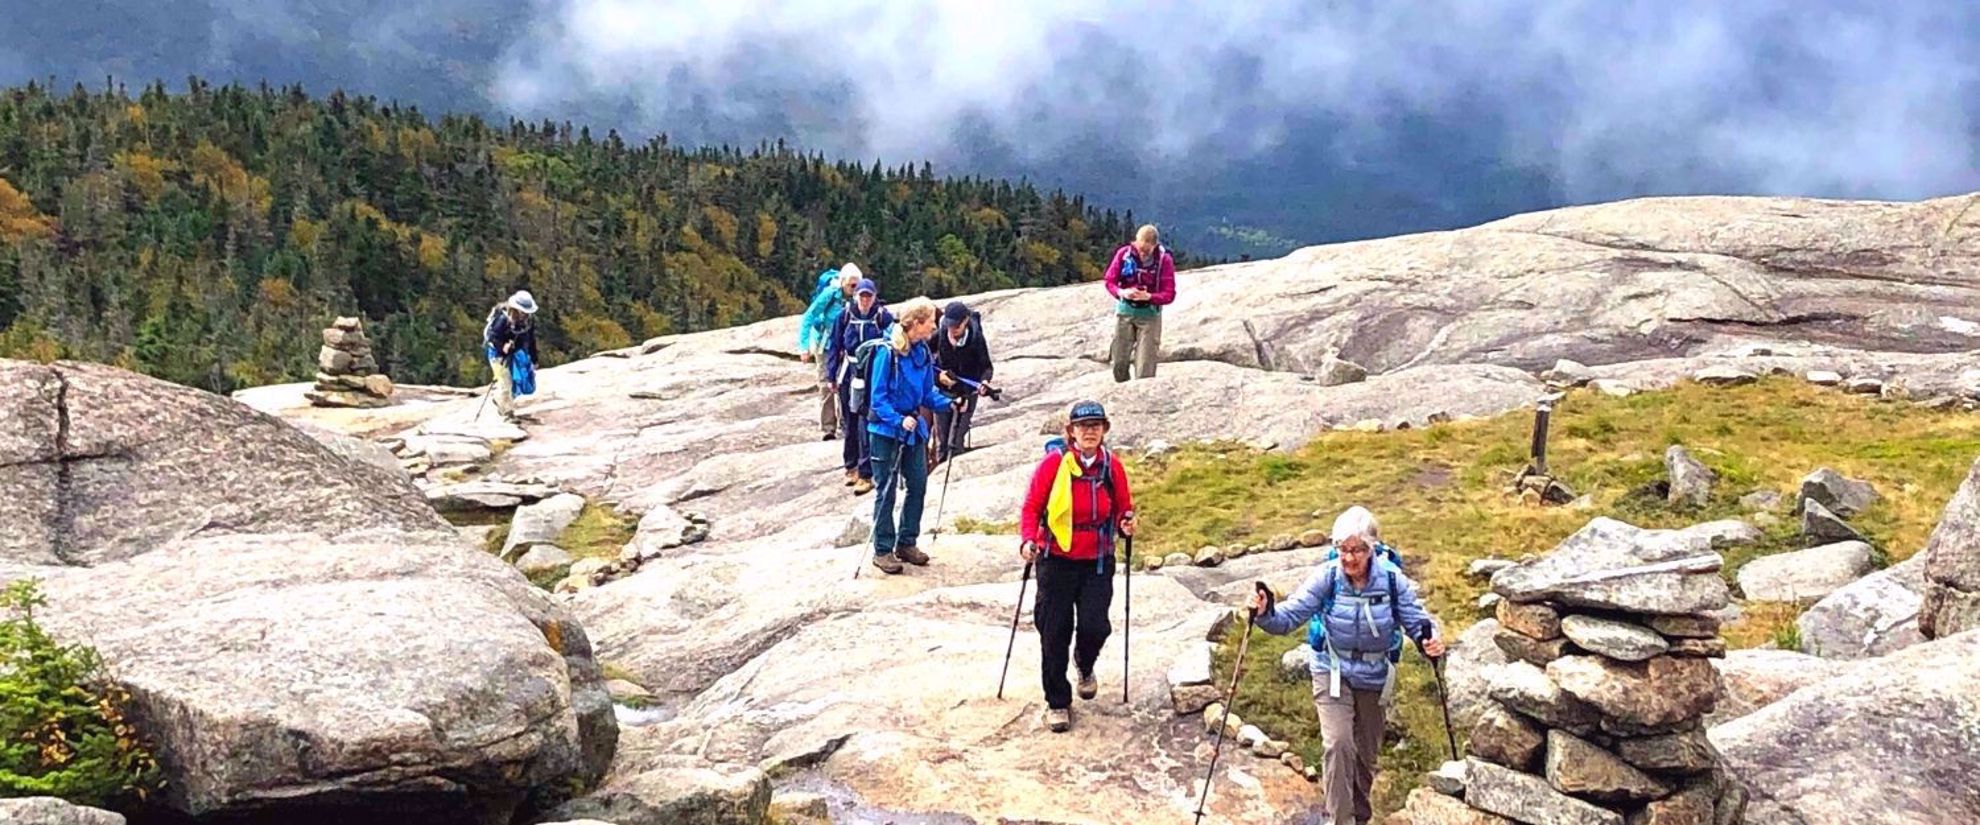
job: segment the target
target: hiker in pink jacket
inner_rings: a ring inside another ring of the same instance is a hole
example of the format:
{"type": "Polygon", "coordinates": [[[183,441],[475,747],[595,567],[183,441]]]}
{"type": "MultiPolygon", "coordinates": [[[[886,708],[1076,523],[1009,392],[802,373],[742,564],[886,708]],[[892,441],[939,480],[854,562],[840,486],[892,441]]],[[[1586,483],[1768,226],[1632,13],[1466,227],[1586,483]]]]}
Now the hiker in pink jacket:
{"type": "Polygon", "coordinates": [[[1134,241],[1116,251],[1105,275],[1106,289],[1117,299],[1115,332],[1111,348],[1110,358],[1115,381],[1128,381],[1130,358],[1138,378],[1154,377],[1157,365],[1162,324],[1161,310],[1175,298],[1175,271],[1171,254],[1160,245],[1156,226],[1144,225],[1139,228],[1134,241]]]}

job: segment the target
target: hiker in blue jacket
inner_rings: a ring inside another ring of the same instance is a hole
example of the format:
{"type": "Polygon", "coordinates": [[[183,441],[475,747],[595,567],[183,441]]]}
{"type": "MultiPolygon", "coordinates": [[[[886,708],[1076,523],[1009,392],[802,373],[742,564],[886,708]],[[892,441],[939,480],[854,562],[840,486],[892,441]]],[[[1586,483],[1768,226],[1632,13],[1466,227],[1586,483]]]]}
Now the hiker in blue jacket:
{"type": "Polygon", "coordinates": [[[819,421],[824,439],[829,440],[840,435],[837,391],[823,355],[838,321],[845,309],[853,300],[856,289],[863,276],[857,264],[849,262],[839,269],[829,269],[821,274],[812,300],[800,323],[797,343],[801,361],[808,363],[817,360],[821,400],[819,421]]]}
{"type": "Polygon", "coordinates": [[[936,330],[937,308],[928,298],[917,298],[903,304],[897,321],[888,331],[888,342],[877,350],[871,362],[871,409],[865,426],[871,445],[873,472],[881,479],[875,499],[873,565],[890,574],[900,574],[903,562],[924,567],[930,559],[917,545],[927,481],[926,430],[918,414],[923,407],[937,412],[950,410],[951,399],[936,389],[934,356],[927,342],[936,330]],[[896,472],[906,483],[897,526],[893,510],[896,472]]]}
{"type": "Polygon", "coordinates": [[[852,487],[855,495],[872,491],[874,475],[863,414],[852,408],[853,358],[860,344],[879,339],[893,322],[893,316],[877,296],[877,288],[872,280],[863,278],[856,284],[854,300],[839,317],[826,344],[824,373],[830,375],[837,397],[839,418],[842,424],[844,484],[852,487]]]}
{"type": "Polygon", "coordinates": [[[540,364],[533,318],[538,306],[530,293],[522,289],[492,308],[484,324],[484,353],[495,376],[490,392],[499,415],[505,419],[514,419],[514,387],[510,363],[516,352],[527,352],[530,364],[540,364]]]}
{"type": "Polygon", "coordinates": [[[1393,693],[1395,674],[1389,656],[1393,635],[1400,631],[1419,641],[1425,654],[1435,659],[1446,652],[1435,621],[1418,598],[1416,585],[1393,564],[1372,559],[1378,541],[1376,520],[1368,510],[1355,505],[1335,519],[1331,537],[1339,558],[1322,563],[1290,597],[1276,605],[1268,592],[1254,592],[1251,608],[1258,628],[1282,636],[1319,614],[1326,628],[1322,647],[1314,649],[1310,663],[1314,701],[1322,733],[1326,807],[1330,822],[1345,825],[1368,822],[1372,816],[1370,797],[1384,725],[1384,711],[1393,693]]]}

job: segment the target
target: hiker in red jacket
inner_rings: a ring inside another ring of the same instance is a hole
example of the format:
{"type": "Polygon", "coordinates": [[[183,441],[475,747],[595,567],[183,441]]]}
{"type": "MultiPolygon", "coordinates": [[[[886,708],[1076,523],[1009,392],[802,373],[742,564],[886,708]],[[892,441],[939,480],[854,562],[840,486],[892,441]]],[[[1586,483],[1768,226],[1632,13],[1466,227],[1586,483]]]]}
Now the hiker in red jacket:
{"type": "Polygon", "coordinates": [[[1068,650],[1072,646],[1071,664],[1077,665],[1079,697],[1092,700],[1099,689],[1093,670],[1111,629],[1107,614],[1112,600],[1116,534],[1133,536],[1136,524],[1129,481],[1121,462],[1103,444],[1110,425],[1103,407],[1095,401],[1081,401],[1072,407],[1063,443],[1053,442],[1031,477],[1021,514],[1022,558],[1035,564],[1037,584],[1033,618],[1042,643],[1042,681],[1047,704],[1045,723],[1054,733],[1069,730],[1072,687],[1067,680],[1068,650]]]}
{"type": "Polygon", "coordinates": [[[1156,226],[1144,225],[1137,230],[1135,241],[1116,250],[1105,276],[1106,290],[1117,299],[1115,331],[1110,353],[1110,359],[1115,380],[1122,383],[1129,380],[1131,360],[1136,378],[1151,378],[1156,374],[1162,326],[1162,308],[1173,302],[1175,295],[1175,269],[1171,254],[1160,245],[1156,226]]]}

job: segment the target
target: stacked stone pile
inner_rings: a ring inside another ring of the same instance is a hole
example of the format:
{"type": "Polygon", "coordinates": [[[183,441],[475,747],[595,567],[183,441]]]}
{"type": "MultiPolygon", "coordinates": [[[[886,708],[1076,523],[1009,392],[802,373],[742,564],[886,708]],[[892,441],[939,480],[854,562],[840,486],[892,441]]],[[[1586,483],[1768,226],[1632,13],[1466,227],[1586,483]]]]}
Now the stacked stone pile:
{"type": "Polygon", "coordinates": [[[1446,764],[1391,822],[1557,825],[1726,825],[1740,821],[1746,793],[1725,775],[1701,720],[1714,709],[1720,678],[1708,659],[1725,655],[1716,613],[1729,604],[1729,592],[1719,573],[1723,559],[1694,537],[1677,531],[1650,531],[1598,518],[1546,556],[1506,568],[1492,576],[1500,627],[1494,640],[1510,662],[1489,674],[1491,701],[1472,729],[1468,759],[1446,764]]]}
{"type": "Polygon", "coordinates": [[[313,391],[305,395],[315,407],[382,407],[390,404],[394,387],[389,377],[379,373],[377,363],[358,317],[339,317],[332,326],[322,331],[323,345],[319,352],[318,370],[313,391]]]}

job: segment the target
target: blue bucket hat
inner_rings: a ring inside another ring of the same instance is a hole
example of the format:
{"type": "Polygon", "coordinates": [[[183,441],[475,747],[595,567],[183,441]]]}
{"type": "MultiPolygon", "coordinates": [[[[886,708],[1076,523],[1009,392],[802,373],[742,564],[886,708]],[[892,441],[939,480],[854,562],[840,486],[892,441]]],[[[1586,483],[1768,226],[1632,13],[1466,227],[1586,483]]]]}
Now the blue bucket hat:
{"type": "Polygon", "coordinates": [[[1073,406],[1069,415],[1069,423],[1098,420],[1104,423],[1109,422],[1103,406],[1098,402],[1084,399],[1073,406]]]}

